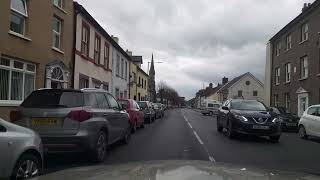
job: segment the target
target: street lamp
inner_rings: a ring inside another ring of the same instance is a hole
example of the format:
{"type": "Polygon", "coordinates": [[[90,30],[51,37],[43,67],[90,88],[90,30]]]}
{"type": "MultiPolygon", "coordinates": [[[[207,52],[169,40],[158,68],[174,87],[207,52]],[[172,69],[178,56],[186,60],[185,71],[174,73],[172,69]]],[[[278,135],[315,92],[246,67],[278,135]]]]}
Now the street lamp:
{"type": "MultiPolygon", "coordinates": [[[[160,64],[165,62],[159,61],[157,62],[153,62],[156,64],[160,64]]],[[[149,64],[152,62],[148,62],[148,69],[147,70],[149,74],[149,64]]]]}

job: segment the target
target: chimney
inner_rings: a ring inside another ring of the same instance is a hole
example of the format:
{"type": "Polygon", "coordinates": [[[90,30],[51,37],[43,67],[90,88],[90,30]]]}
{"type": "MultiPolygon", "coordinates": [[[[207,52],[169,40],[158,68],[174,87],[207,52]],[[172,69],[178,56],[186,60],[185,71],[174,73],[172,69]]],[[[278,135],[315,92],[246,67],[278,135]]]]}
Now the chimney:
{"type": "Polygon", "coordinates": [[[127,48],[126,53],[130,56],[132,56],[132,51],[129,51],[127,48]]]}
{"type": "Polygon", "coordinates": [[[111,35],[111,37],[118,45],[119,43],[119,38],[115,36],[111,35]]]}
{"type": "Polygon", "coordinates": [[[222,85],[226,85],[224,84],[228,83],[228,78],[224,77],[222,79],[222,85]]]}
{"type": "Polygon", "coordinates": [[[213,83],[210,83],[209,86],[209,88],[213,88],[213,83]]]}
{"type": "Polygon", "coordinates": [[[308,7],[312,4],[310,3],[304,3],[302,10],[303,13],[306,9],[308,9],[308,7]]]}

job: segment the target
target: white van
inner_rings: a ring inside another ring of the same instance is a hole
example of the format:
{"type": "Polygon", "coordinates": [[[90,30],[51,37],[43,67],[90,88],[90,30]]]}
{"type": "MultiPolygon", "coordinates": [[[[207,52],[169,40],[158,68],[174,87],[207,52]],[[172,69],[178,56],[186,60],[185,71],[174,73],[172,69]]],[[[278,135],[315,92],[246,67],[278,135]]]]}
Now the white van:
{"type": "Polygon", "coordinates": [[[211,100],[206,100],[204,103],[204,105],[202,109],[201,108],[201,113],[204,115],[208,115],[212,116],[213,115],[217,115],[219,110],[219,108],[223,105],[220,102],[211,100]]]}

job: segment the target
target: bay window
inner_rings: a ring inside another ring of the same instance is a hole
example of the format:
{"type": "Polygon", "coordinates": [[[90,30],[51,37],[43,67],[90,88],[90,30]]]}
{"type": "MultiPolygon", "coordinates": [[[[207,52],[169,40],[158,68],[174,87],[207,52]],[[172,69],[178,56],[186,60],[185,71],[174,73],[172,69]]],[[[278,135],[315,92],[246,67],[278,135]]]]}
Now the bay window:
{"type": "Polygon", "coordinates": [[[27,63],[17,60],[5,57],[1,57],[0,60],[0,104],[7,103],[19,104],[34,90],[35,86],[35,75],[36,69],[34,64],[27,63]]]}

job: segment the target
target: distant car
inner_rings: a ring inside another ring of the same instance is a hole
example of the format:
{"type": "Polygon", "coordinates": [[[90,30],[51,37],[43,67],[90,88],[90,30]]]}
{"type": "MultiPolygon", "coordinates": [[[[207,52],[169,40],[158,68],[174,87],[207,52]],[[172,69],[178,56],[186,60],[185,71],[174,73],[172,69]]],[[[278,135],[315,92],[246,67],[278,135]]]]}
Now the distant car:
{"type": "Polygon", "coordinates": [[[0,118],[0,179],[30,179],[37,176],[41,174],[43,166],[43,150],[42,146],[41,139],[38,134],[31,130],[8,122],[0,118]]]}
{"type": "Polygon", "coordinates": [[[281,122],[281,125],[282,131],[298,131],[298,129],[299,117],[295,115],[292,114],[285,109],[287,108],[281,107],[270,107],[274,110],[272,111],[278,115],[281,122]]]}
{"type": "Polygon", "coordinates": [[[211,115],[209,116],[217,115],[222,104],[217,102],[209,102],[207,103],[206,104],[206,105],[201,111],[202,114],[205,115],[211,115]]]}
{"type": "Polygon", "coordinates": [[[306,138],[309,136],[311,136],[320,137],[320,105],[313,105],[306,109],[306,111],[305,111],[300,119],[299,124],[299,136],[302,138],[306,138]]]}
{"type": "Polygon", "coordinates": [[[132,131],[135,132],[139,126],[141,129],[141,127],[144,128],[144,114],[139,106],[136,101],[132,99],[127,99],[129,100],[119,100],[119,102],[122,106],[128,113],[130,118],[130,122],[132,127],[132,131]]]}
{"type": "Polygon", "coordinates": [[[65,152],[74,152],[83,151],[88,152],[91,158],[95,162],[100,162],[105,161],[107,146],[122,139],[124,143],[128,143],[131,133],[131,127],[129,121],[129,116],[126,112],[121,110],[120,105],[112,95],[105,91],[96,89],[69,90],[67,89],[44,89],[32,92],[23,102],[17,110],[11,112],[11,120],[17,124],[32,129],[40,134],[45,149],[48,153],[65,152]]]}
{"type": "Polygon", "coordinates": [[[140,109],[141,107],[144,114],[145,122],[150,123],[151,123],[156,119],[156,115],[154,109],[152,107],[152,103],[148,101],[139,101],[137,102],[140,107],[140,109]]]}
{"type": "Polygon", "coordinates": [[[227,136],[231,138],[235,136],[237,132],[238,133],[253,135],[258,136],[268,136],[272,141],[277,142],[279,141],[281,133],[281,127],[280,120],[275,114],[270,112],[268,108],[262,103],[258,101],[254,100],[232,99],[225,102],[221,108],[217,117],[217,131],[221,133],[224,127],[227,131],[227,136]]]}
{"type": "Polygon", "coordinates": [[[157,118],[161,118],[164,117],[164,109],[162,104],[160,103],[154,103],[153,106],[154,104],[154,108],[156,112],[156,116],[157,118]]]}

